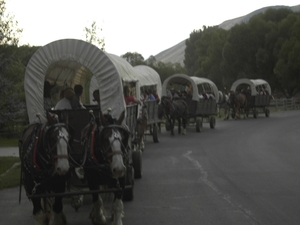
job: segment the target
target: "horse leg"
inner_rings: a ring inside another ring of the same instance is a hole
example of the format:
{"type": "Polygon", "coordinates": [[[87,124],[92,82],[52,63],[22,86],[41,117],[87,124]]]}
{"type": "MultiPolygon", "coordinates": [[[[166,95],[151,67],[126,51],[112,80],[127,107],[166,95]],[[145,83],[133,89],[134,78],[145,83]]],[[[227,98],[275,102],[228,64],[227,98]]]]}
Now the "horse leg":
{"type": "Polygon", "coordinates": [[[235,114],[234,118],[236,121],[239,117],[238,116],[239,109],[237,105],[234,110],[234,116],[235,114]]]}
{"type": "Polygon", "coordinates": [[[175,120],[171,119],[170,118],[170,122],[171,136],[175,137],[173,136],[175,136],[174,131],[175,120]]]}
{"type": "Polygon", "coordinates": [[[161,122],[157,123],[158,128],[158,132],[161,133],[161,122]]]}
{"type": "Polygon", "coordinates": [[[119,179],[119,184],[122,189],[122,191],[118,191],[114,193],[115,197],[114,196],[114,201],[112,206],[112,210],[113,220],[112,225],[122,225],[122,219],[124,216],[124,208],[122,200],[123,193],[125,186],[125,178],[123,177],[119,179]]]}
{"type": "Polygon", "coordinates": [[[183,130],[182,134],[185,135],[186,133],[186,129],[187,119],[182,119],[183,126],[183,130]]]}
{"type": "Polygon", "coordinates": [[[89,217],[92,221],[92,224],[97,225],[102,225],[107,224],[107,223],[104,211],[103,202],[101,196],[100,198],[98,194],[93,194],[93,207],[89,217]]]}
{"type": "Polygon", "coordinates": [[[49,225],[66,225],[67,223],[66,217],[62,209],[63,209],[62,202],[62,197],[56,197],[53,206],[53,211],[50,216],[50,220],[49,225]]]}
{"type": "MultiPolygon", "coordinates": [[[[62,197],[55,197],[55,199],[54,203],[52,207],[52,212],[50,216],[50,220],[49,225],[63,225],[67,224],[66,217],[63,211],[63,208],[62,197]]],[[[53,191],[56,193],[64,193],[65,191],[65,187],[66,183],[65,181],[65,177],[63,177],[59,176],[57,181],[53,187],[53,191]]]]}
{"type": "MultiPolygon", "coordinates": [[[[107,223],[104,211],[103,203],[102,198],[98,195],[100,194],[94,193],[96,194],[92,194],[93,200],[93,207],[89,217],[92,221],[92,224],[95,225],[102,225],[107,224],[107,223]]],[[[97,185],[91,185],[89,181],[89,187],[91,191],[94,190],[99,190],[99,186],[97,185]]]]}
{"type": "MultiPolygon", "coordinates": [[[[40,198],[33,198],[31,199],[33,206],[33,218],[35,222],[35,225],[48,225],[49,219],[48,221],[47,215],[43,209],[42,203],[42,199],[40,198]]],[[[25,172],[24,172],[22,176],[23,176],[24,187],[27,193],[28,193],[32,195],[33,194],[32,191],[36,187],[33,180],[32,179],[31,175],[25,172]]],[[[44,192],[38,188],[37,187],[36,194],[41,194],[44,192]]]]}
{"type": "Polygon", "coordinates": [[[33,207],[33,216],[35,223],[35,225],[48,225],[48,220],[47,216],[42,209],[41,200],[41,198],[34,198],[32,199],[33,207]]]}
{"type": "Polygon", "coordinates": [[[113,215],[113,220],[112,225],[122,225],[123,223],[122,224],[122,219],[124,216],[124,209],[122,200],[118,198],[116,198],[114,202],[112,207],[113,215]]]}
{"type": "Polygon", "coordinates": [[[225,115],[224,120],[228,120],[229,119],[230,109],[229,107],[229,110],[226,106],[224,109],[224,113],[225,115]]]}
{"type": "Polygon", "coordinates": [[[181,118],[179,116],[178,121],[178,134],[181,134],[181,118]]]}

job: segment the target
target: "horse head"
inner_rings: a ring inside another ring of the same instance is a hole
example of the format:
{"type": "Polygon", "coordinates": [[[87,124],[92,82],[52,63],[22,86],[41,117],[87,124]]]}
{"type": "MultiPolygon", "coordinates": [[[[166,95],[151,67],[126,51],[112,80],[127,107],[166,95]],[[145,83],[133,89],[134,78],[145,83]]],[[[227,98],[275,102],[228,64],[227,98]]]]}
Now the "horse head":
{"type": "Polygon", "coordinates": [[[103,115],[100,110],[100,121],[101,125],[100,136],[101,147],[103,148],[104,157],[108,160],[110,165],[110,169],[114,178],[119,178],[124,176],[126,169],[123,160],[124,155],[126,155],[126,150],[128,142],[129,131],[121,125],[123,120],[125,116],[125,111],[122,112],[118,120],[113,119],[110,115],[103,115]]]}
{"type": "Polygon", "coordinates": [[[69,159],[68,152],[70,135],[69,134],[69,130],[66,124],[62,123],[59,123],[57,115],[49,113],[48,113],[47,117],[47,121],[46,125],[44,129],[44,134],[43,141],[44,139],[44,144],[47,154],[51,155],[51,157],[54,162],[54,173],[57,173],[59,175],[64,175],[68,172],[70,167],[69,163],[69,159]]]}

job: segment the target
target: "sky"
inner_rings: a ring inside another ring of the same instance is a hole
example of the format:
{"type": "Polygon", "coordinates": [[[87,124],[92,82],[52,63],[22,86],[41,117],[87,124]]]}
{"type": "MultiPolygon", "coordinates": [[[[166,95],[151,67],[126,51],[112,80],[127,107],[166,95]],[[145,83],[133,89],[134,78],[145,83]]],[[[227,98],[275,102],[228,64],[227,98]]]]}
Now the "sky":
{"type": "Polygon", "coordinates": [[[93,21],[95,21],[97,26],[103,30],[98,30],[98,36],[105,39],[105,51],[120,56],[128,52],[136,52],[142,55],[146,60],[150,55],[155,55],[175,45],[188,38],[192,31],[201,29],[205,26],[213,26],[218,25],[227,20],[243,16],[263,7],[279,5],[290,6],[300,5],[299,0],[262,0],[258,1],[218,0],[200,1],[202,0],[179,0],[177,1],[167,0],[57,0],[6,0],[6,12],[15,17],[14,20],[18,21],[18,27],[23,29],[19,45],[28,44],[32,46],[42,46],[59,39],[70,38],[85,40],[85,27],[90,28],[93,21]]]}

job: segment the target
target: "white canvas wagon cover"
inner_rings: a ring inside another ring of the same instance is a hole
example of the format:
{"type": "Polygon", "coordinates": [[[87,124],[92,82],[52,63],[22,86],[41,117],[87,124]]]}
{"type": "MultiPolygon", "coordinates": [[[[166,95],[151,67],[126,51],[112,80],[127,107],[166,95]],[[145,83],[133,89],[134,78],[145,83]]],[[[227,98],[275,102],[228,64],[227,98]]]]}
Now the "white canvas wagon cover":
{"type": "Polygon", "coordinates": [[[191,84],[192,86],[192,99],[195,101],[199,101],[199,98],[198,85],[208,85],[215,95],[216,99],[217,102],[218,100],[218,90],[215,84],[210,80],[205,78],[195,77],[191,77],[185,74],[176,74],[169,77],[163,82],[162,91],[162,96],[167,96],[167,90],[168,86],[174,84],[178,84],[188,86],[191,84]]]}
{"type": "MultiPolygon", "coordinates": [[[[137,76],[136,72],[132,66],[125,59],[113,54],[108,53],[104,52],[114,65],[117,71],[120,78],[123,82],[131,82],[136,83],[136,96],[134,97],[140,98],[140,91],[138,87],[139,80],[137,76]]],[[[97,77],[93,76],[91,80],[90,89],[90,98],[92,101],[93,97],[93,91],[99,89],[100,91],[100,95],[102,94],[101,89],[103,88],[97,81],[97,77]]],[[[122,98],[124,101],[124,97],[122,94],[122,98]]],[[[114,106],[110,106],[111,109],[114,106]]],[[[103,110],[107,108],[102,108],[103,110]]],[[[102,97],[101,95],[101,99],[102,101],[102,97]]],[[[110,85],[115,85],[113,84],[112,84],[110,85]]]]}
{"type": "Polygon", "coordinates": [[[271,88],[268,82],[262,79],[251,79],[243,78],[235,81],[232,85],[230,90],[236,91],[236,89],[239,85],[244,84],[246,84],[250,86],[251,90],[251,94],[252,96],[257,95],[257,92],[256,87],[262,86],[266,87],[265,88],[271,96],[271,88]]]}
{"type": "Polygon", "coordinates": [[[27,110],[29,118],[29,122],[32,123],[36,120],[36,114],[39,113],[44,117],[44,109],[43,96],[44,82],[48,80],[61,86],[67,83],[75,85],[77,81],[85,81],[87,75],[91,73],[96,79],[100,87],[101,101],[101,106],[104,108],[112,108],[112,115],[117,118],[119,117],[120,113],[126,109],[123,96],[123,90],[119,72],[114,63],[107,54],[95,46],[82,40],[72,39],[62,39],[50,43],[38,49],[31,58],[26,68],[24,82],[27,110]]]}
{"type": "Polygon", "coordinates": [[[136,71],[137,76],[139,80],[139,85],[140,87],[151,86],[155,86],[156,88],[157,93],[159,97],[159,99],[161,99],[162,87],[161,80],[159,74],[152,68],[148,66],[144,65],[137,65],[139,66],[134,66],[134,68],[136,71]]]}
{"type": "MultiPolygon", "coordinates": [[[[213,82],[210,80],[206,78],[202,78],[193,76],[191,76],[191,79],[195,82],[197,86],[200,85],[209,85],[210,89],[213,93],[216,99],[216,102],[218,102],[219,96],[218,88],[217,87],[214,82],[213,82]]],[[[206,87],[202,88],[205,89],[205,88],[206,87]]],[[[206,91],[208,91],[207,89],[206,91]]]]}

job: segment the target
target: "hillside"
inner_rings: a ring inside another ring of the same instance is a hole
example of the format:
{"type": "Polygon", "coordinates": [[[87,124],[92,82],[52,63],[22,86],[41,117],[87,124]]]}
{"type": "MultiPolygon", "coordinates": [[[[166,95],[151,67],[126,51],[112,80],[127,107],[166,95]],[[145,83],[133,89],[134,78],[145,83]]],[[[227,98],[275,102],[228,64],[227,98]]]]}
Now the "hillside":
{"type": "MultiPolygon", "coordinates": [[[[183,41],[174,46],[167,49],[155,55],[156,60],[159,61],[166,63],[168,62],[175,63],[179,63],[184,66],[184,58],[185,44],[185,40],[183,40],[183,41]]],[[[252,17],[257,14],[265,12],[267,9],[272,8],[276,9],[285,8],[289,8],[293,11],[296,12],[300,12],[300,5],[299,5],[291,7],[287,6],[275,6],[265,7],[252,12],[244,16],[232,19],[225,21],[218,26],[223,29],[227,30],[231,29],[234,25],[242,23],[247,23],[250,19],[252,17]]],[[[186,37],[189,38],[189,36],[186,37]]]]}

